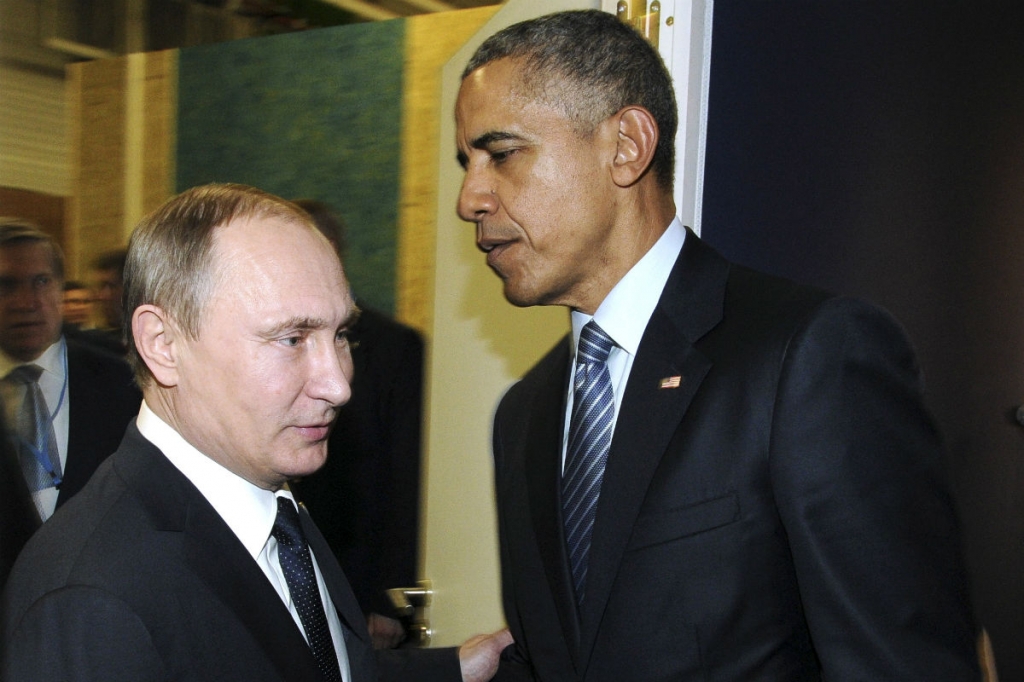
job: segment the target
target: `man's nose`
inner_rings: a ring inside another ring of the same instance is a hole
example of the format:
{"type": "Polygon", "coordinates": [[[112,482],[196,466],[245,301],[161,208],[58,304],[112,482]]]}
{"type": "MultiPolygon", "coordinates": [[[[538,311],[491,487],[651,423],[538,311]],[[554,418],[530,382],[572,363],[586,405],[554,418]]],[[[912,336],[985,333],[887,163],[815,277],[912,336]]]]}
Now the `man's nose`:
{"type": "Polygon", "coordinates": [[[470,167],[466,172],[459,195],[457,209],[458,215],[464,220],[470,222],[478,222],[486,216],[495,212],[498,204],[497,196],[492,183],[486,173],[477,171],[470,167]]]}
{"type": "Polygon", "coordinates": [[[348,402],[351,397],[351,382],[353,371],[351,355],[348,345],[340,349],[336,344],[329,344],[324,347],[318,348],[309,385],[311,396],[329,403],[334,406],[341,406],[348,402]]]}
{"type": "Polygon", "coordinates": [[[10,296],[14,306],[20,309],[35,309],[39,306],[42,299],[43,293],[41,289],[32,285],[31,283],[21,283],[15,287],[10,296]]]}

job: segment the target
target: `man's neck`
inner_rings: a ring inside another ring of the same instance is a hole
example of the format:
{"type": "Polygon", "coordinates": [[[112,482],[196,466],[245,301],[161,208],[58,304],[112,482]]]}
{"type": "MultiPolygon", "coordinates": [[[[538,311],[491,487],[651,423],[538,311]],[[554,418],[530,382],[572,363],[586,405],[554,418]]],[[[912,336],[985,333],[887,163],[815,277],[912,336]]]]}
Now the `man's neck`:
{"type": "Polygon", "coordinates": [[[56,346],[60,343],[61,339],[59,336],[58,338],[36,355],[30,358],[23,357],[15,357],[0,349],[0,376],[4,376],[16,367],[28,364],[37,364],[56,346]]]}
{"type": "Polygon", "coordinates": [[[616,217],[616,228],[619,232],[615,242],[614,253],[610,254],[608,264],[591,282],[590,290],[584,292],[570,308],[588,315],[593,315],[599,305],[624,276],[640,261],[661,238],[675,218],[675,207],[671,196],[662,192],[646,193],[638,189],[616,217]]]}

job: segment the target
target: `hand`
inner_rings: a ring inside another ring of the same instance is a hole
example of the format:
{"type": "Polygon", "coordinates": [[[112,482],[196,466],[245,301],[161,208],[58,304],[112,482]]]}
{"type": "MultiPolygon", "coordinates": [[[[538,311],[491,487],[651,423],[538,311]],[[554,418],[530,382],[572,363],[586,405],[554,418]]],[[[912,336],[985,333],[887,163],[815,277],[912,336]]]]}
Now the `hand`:
{"type": "Polygon", "coordinates": [[[367,625],[374,649],[392,649],[397,647],[404,641],[406,634],[403,626],[400,621],[375,613],[368,613],[367,618],[367,625]]]}
{"type": "Polygon", "coordinates": [[[513,643],[513,638],[507,628],[488,635],[477,635],[466,641],[459,649],[459,656],[462,674],[463,682],[489,682],[497,672],[500,654],[509,645],[513,643]]]}

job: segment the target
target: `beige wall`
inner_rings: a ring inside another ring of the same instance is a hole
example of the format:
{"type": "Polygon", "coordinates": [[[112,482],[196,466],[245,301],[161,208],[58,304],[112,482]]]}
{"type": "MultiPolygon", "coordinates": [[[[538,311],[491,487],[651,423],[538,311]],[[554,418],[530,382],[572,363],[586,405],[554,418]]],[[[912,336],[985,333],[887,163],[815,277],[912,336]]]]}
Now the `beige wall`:
{"type": "Polygon", "coordinates": [[[69,65],[67,76],[68,107],[70,112],[72,189],[68,202],[65,242],[71,271],[85,273],[94,257],[110,249],[124,246],[133,226],[143,215],[163,202],[173,191],[174,168],[173,163],[177,76],[177,51],[163,51],[69,65]]]}

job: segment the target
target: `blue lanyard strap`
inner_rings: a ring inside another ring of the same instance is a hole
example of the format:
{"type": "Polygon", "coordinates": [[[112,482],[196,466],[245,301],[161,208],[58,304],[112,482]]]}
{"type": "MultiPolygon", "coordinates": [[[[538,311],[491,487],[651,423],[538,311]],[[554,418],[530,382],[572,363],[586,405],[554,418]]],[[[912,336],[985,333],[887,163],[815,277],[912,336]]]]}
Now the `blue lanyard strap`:
{"type": "Polygon", "coordinates": [[[63,480],[62,474],[57,473],[47,454],[50,434],[54,432],[53,426],[57,415],[61,408],[65,397],[68,384],[68,370],[67,349],[64,345],[62,349],[63,371],[63,382],[57,405],[50,415],[48,427],[43,429],[42,442],[38,448],[19,434],[18,439],[33,455],[44,470],[50,475],[55,488],[59,488],[63,480]]]}

